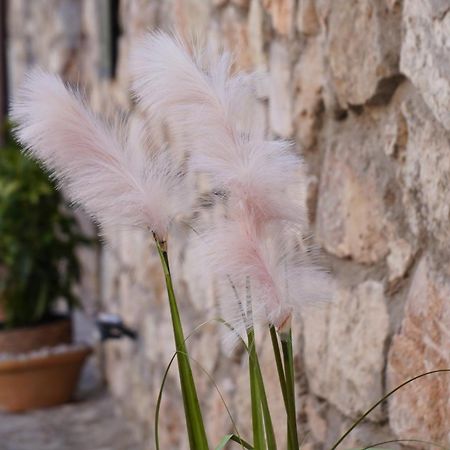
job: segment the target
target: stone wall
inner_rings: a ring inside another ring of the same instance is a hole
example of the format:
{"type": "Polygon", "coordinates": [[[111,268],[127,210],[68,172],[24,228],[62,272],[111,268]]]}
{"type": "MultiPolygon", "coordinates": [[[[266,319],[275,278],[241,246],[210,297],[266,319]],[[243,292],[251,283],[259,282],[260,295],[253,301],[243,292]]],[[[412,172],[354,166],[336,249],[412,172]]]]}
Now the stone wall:
{"type": "MultiPolygon", "coordinates": [[[[121,0],[118,13],[121,25],[115,79],[103,75],[105,36],[100,25],[110,3],[103,1],[49,0],[41,1],[11,0],[9,58],[14,87],[19,82],[26,66],[37,62],[73,80],[86,82],[95,108],[129,107],[127,61],[130,46],[145,29],[177,27],[184,34],[193,29],[219,48],[223,46],[236,52],[236,69],[258,68],[267,73],[267,81],[258,89],[262,120],[266,120],[270,135],[292,139],[309,164],[308,192],[311,226],[327,257],[337,282],[335,302],[295,321],[299,426],[307,436],[305,447],[315,449],[327,448],[365,410],[390,388],[423,371],[450,366],[450,4],[448,0],[121,0]]],[[[155,403],[165,366],[173,353],[172,335],[160,269],[148,238],[138,233],[112,231],[102,257],[102,296],[105,309],[118,313],[141,334],[137,343],[122,341],[107,344],[105,351],[106,372],[111,388],[127,414],[134,419],[151,449],[155,403]]],[[[450,445],[450,378],[444,375],[432,375],[399,392],[388,404],[378,409],[343,444],[348,448],[396,438],[425,439],[450,445]]],[[[245,357],[239,351],[230,356],[223,353],[218,326],[207,322],[188,342],[193,357],[211,374],[220,389],[243,435],[249,435],[249,403],[245,357]]],[[[182,235],[172,242],[173,267],[186,331],[214,316],[214,284],[199,272],[189,239],[182,235]]],[[[161,433],[162,449],[186,449],[180,396],[174,370],[168,380],[162,407],[161,433]]],[[[213,444],[232,427],[213,384],[204,373],[196,369],[199,391],[213,444]]],[[[259,346],[279,434],[283,439],[283,412],[270,350],[262,341],[259,346]]]]}

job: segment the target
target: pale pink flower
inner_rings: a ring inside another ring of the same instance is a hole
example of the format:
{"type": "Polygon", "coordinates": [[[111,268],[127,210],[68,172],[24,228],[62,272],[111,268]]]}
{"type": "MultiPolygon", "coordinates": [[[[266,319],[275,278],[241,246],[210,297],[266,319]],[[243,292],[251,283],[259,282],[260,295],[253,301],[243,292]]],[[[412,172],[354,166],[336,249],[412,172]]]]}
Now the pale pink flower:
{"type": "Polygon", "coordinates": [[[115,225],[136,226],[149,229],[163,239],[177,208],[176,200],[182,179],[165,151],[149,152],[140,131],[130,133],[130,128],[123,123],[108,124],[98,118],[88,107],[78,92],[66,86],[59,77],[36,70],[28,75],[12,107],[12,119],[17,123],[16,134],[30,155],[42,163],[60,183],[73,201],[80,204],[102,225],[115,225]]]}

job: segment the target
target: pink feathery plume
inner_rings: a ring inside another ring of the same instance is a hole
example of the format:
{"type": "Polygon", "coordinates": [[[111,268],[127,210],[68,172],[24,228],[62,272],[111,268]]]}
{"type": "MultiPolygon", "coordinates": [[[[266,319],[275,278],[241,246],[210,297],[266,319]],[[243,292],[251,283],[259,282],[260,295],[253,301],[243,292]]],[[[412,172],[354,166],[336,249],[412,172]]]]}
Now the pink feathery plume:
{"type": "Polygon", "coordinates": [[[284,220],[302,226],[306,223],[304,203],[305,191],[302,160],[291,151],[291,145],[283,141],[268,141],[263,139],[264,131],[259,121],[254,120],[255,111],[254,74],[232,74],[231,67],[232,58],[226,53],[214,58],[211,52],[195,50],[192,57],[186,44],[178,37],[159,32],[146,36],[132,54],[130,66],[133,80],[133,89],[139,102],[150,115],[164,121],[168,121],[174,134],[190,154],[190,168],[196,171],[209,173],[215,190],[228,192],[230,199],[230,205],[235,204],[246,208],[255,216],[255,220],[284,220]]]}
{"type": "Polygon", "coordinates": [[[270,323],[280,330],[290,325],[290,318],[307,307],[328,301],[332,294],[332,281],[327,271],[314,263],[316,249],[306,243],[299,235],[298,230],[285,223],[270,222],[264,229],[257,229],[251,217],[244,215],[238,218],[224,219],[201,235],[201,247],[206,265],[212,276],[218,277],[221,281],[220,290],[227,293],[219,299],[222,316],[241,334],[256,323],[270,323]],[[252,305],[252,315],[249,317],[245,299],[249,288],[251,289],[252,305]]]}
{"type": "Polygon", "coordinates": [[[181,181],[167,154],[162,152],[150,153],[143,148],[142,133],[130,133],[130,129],[126,130],[123,124],[109,125],[102,121],[88,108],[78,92],[67,87],[59,77],[36,70],[28,75],[12,107],[12,119],[17,123],[16,134],[30,155],[42,163],[60,183],[73,201],[80,204],[102,225],[119,225],[143,227],[152,231],[161,239],[165,238],[170,222],[175,214],[174,193],[179,187],[181,181]]]}

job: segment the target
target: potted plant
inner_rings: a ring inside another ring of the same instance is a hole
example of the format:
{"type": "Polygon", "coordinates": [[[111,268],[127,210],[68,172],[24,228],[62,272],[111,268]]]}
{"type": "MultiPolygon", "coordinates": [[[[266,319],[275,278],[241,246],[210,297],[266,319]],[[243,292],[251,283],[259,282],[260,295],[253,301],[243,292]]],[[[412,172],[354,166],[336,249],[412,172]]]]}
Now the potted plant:
{"type": "Polygon", "coordinates": [[[88,353],[88,349],[68,346],[72,340],[70,312],[79,302],[72,288],[80,279],[80,264],[76,251],[77,247],[90,242],[83,234],[75,217],[67,207],[63,198],[46,172],[36,163],[24,156],[10,135],[6,125],[6,144],[0,151],[0,407],[12,411],[50,405],[68,400],[75,386],[82,363],[88,353]],[[58,373],[66,386],[56,387],[57,380],[54,376],[58,373]],[[56,313],[56,305],[64,307],[65,314],[56,313]],[[47,381],[51,389],[41,386],[47,381]],[[63,351],[61,345],[65,345],[67,351],[63,351]],[[45,351],[41,349],[58,349],[45,351]]]}

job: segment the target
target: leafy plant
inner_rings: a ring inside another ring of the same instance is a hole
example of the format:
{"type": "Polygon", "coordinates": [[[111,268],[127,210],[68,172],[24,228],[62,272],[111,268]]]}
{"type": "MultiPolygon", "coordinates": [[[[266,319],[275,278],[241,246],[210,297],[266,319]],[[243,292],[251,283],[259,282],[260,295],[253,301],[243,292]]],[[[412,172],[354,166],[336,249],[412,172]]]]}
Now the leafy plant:
{"type": "Polygon", "coordinates": [[[5,326],[9,328],[32,325],[49,318],[56,301],[62,297],[71,309],[78,301],[72,289],[80,277],[80,265],[76,252],[77,245],[89,242],[83,235],[76,219],[67,207],[62,196],[57,190],[55,184],[38,164],[24,155],[9,133],[9,126],[5,124],[7,137],[5,146],[0,149],[0,303],[5,313],[5,326]]]}

